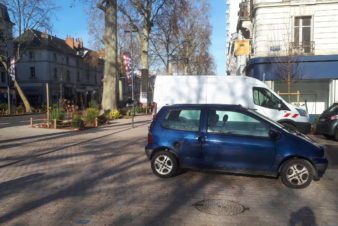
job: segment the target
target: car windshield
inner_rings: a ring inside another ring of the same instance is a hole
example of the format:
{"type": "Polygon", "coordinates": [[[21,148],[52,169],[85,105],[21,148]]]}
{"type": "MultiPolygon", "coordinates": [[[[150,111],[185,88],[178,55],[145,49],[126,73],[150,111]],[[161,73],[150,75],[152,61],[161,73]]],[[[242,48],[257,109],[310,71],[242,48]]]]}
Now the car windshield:
{"type": "Polygon", "coordinates": [[[330,106],[325,112],[332,113],[338,113],[338,104],[334,104],[330,106]]]}

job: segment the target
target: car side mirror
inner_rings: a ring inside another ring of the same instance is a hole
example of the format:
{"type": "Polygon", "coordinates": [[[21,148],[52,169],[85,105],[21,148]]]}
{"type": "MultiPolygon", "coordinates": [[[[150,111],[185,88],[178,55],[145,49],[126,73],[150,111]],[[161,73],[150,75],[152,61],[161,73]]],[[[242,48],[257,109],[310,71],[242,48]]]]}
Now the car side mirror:
{"type": "Polygon", "coordinates": [[[280,101],[277,105],[278,109],[281,110],[282,109],[282,105],[280,101]]]}
{"type": "Polygon", "coordinates": [[[280,137],[280,133],[274,130],[270,129],[269,133],[269,137],[272,139],[278,139],[280,137]]]}

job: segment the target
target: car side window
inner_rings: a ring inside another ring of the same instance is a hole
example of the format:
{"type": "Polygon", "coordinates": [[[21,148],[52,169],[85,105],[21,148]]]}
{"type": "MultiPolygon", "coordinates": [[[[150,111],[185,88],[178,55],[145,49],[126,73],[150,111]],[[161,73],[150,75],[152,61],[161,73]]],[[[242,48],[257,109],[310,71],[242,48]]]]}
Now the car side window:
{"type": "Polygon", "coordinates": [[[268,90],[264,88],[254,87],[253,90],[253,98],[254,104],[264,107],[274,109],[280,109],[282,103],[281,102],[275,95],[268,90]]]}
{"type": "Polygon", "coordinates": [[[162,123],[161,124],[164,128],[171,129],[187,131],[191,131],[195,132],[199,131],[199,126],[200,120],[201,110],[186,109],[181,109],[179,110],[170,110],[165,117],[162,123]]]}
{"type": "Polygon", "coordinates": [[[208,126],[207,133],[217,133],[233,135],[249,136],[264,137],[269,137],[269,127],[262,122],[248,115],[238,112],[233,111],[217,110],[208,110],[208,126]]]}

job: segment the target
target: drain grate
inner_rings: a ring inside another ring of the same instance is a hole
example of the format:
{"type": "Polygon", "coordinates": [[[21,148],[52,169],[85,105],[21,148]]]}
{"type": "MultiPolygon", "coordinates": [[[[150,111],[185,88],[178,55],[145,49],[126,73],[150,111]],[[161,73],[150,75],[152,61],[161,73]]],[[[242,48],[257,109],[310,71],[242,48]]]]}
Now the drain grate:
{"type": "Polygon", "coordinates": [[[208,199],[210,200],[205,200],[199,201],[192,205],[196,208],[196,209],[202,212],[207,213],[212,215],[225,216],[236,215],[241,213],[245,211],[246,209],[244,206],[236,202],[226,200],[208,199]]]}

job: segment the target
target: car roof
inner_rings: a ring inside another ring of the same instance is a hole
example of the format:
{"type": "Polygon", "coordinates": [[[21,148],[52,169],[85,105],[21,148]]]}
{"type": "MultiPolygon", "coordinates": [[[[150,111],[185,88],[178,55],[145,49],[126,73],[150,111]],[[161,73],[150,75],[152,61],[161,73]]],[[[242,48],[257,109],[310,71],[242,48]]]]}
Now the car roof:
{"type": "Polygon", "coordinates": [[[173,108],[192,108],[196,107],[201,108],[221,108],[238,109],[248,109],[240,105],[236,105],[222,104],[175,104],[173,105],[167,105],[164,107],[173,108]]]}

